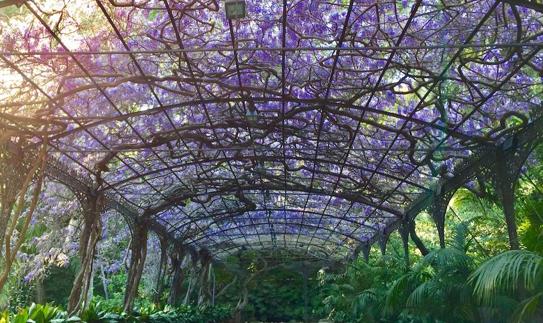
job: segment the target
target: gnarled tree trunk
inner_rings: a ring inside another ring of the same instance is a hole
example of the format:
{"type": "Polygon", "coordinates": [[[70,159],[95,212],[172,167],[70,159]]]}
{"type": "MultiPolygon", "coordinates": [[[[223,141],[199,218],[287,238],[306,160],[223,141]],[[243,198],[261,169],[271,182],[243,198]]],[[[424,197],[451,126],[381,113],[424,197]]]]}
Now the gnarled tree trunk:
{"type": "Polygon", "coordinates": [[[244,281],[240,281],[241,283],[241,291],[240,298],[234,310],[234,321],[237,323],[242,323],[242,314],[243,310],[247,305],[249,301],[249,283],[259,275],[271,269],[276,268],[276,266],[268,267],[268,263],[262,258],[263,264],[263,268],[260,269],[249,274],[244,281]]]}
{"type": "Polygon", "coordinates": [[[124,311],[128,313],[132,311],[135,299],[137,295],[139,285],[143,271],[147,252],[147,246],[148,230],[146,225],[138,223],[134,226],[132,241],[130,248],[131,250],[131,257],[124,300],[124,311]]]}
{"type": "Polygon", "coordinates": [[[99,193],[98,194],[78,195],[82,206],[83,222],[83,227],[81,231],[79,248],[80,268],[78,273],[75,278],[68,302],[68,313],[73,314],[82,311],[89,303],[88,294],[89,296],[89,290],[92,286],[93,267],[97,244],[101,237],[102,231],[101,214],[104,207],[104,198],[103,194],[99,193]]]}
{"type": "Polygon", "coordinates": [[[47,156],[47,138],[42,144],[41,151],[35,157],[30,149],[24,146],[24,141],[20,138],[15,136],[19,140],[11,138],[14,134],[1,128],[2,133],[0,137],[0,266],[1,270],[0,277],[0,291],[2,290],[6,282],[18,252],[23,243],[37,205],[42,187],[47,156]],[[35,180],[29,206],[27,205],[26,195],[32,188],[32,180],[35,180]]]}
{"type": "Polygon", "coordinates": [[[185,255],[184,250],[179,247],[174,247],[170,257],[173,274],[168,300],[168,304],[175,306],[181,305],[181,297],[182,287],[185,276],[183,268],[183,262],[185,255]]]}
{"type": "Polygon", "coordinates": [[[212,257],[207,249],[201,249],[199,253],[199,257],[201,269],[199,275],[199,280],[198,278],[199,286],[198,298],[197,302],[199,306],[205,303],[209,303],[212,297],[211,288],[210,282],[211,282],[210,276],[212,263],[212,257]]]}
{"type": "Polygon", "coordinates": [[[166,272],[168,263],[168,243],[167,239],[160,237],[160,247],[161,251],[157,274],[155,278],[155,284],[153,298],[153,302],[158,305],[160,304],[160,299],[162,295],[163,291],[164,281],[164,276],[166,272]]]}
{"type": "Polygon", "coordinates": [[[185,296],[183,303],[183,304],[188,305],[190,302],[190,297],[194,287],[196,281],[198,276],[198,254],[194,250],[190,250],[191,252],[191,261],[189,279],[189,283],[185,296]]]}

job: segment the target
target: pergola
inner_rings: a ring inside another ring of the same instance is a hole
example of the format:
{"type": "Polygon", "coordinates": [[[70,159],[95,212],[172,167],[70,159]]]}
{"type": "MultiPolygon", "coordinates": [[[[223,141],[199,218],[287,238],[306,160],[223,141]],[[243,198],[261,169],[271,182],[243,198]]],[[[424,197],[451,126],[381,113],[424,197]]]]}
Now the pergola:
{"type": "MultiPolygon", "coordinates": [[[[511,247],[518,248],[514,215],[514,186],[525,160],[542,137],[543,5],[540,1],[421,1],[341,0],[226,1],[230,4],[247,3],[244,18],[227,19],[224,1],[120,0],[78,2],[6,0],[0,2],[7,18],[1,19],[0,76],[0,127],[10,138],[1,144],[9,150],[26,152],[22,164],[35,159],[38,147],[47,144],[46,178],[62,182],[75,192],[80,200],[90,238],[83,238],[90,252],[81,256],[91,264],[100,230],[100,213],[113,208],[125,217],[134,235],[126,303],[132,304],[145,258],[145,243],[149,230],[156,234],[170,252],[189,253],[203,262],[220,259],[241,249],[289,250],[321,259],[350,259],[377,242],[384,253],[388,235],[398,228],[406,249],[410,235],[418,246],[413,219],[427,208],[435,221],[443,248],[446,205],[459,186],[480,192],[493,185],[504,207],[511,247]]],[[[80,288],[72,292],[72,308],[78,307],[89,272],[81,274],[80,288]]]]}

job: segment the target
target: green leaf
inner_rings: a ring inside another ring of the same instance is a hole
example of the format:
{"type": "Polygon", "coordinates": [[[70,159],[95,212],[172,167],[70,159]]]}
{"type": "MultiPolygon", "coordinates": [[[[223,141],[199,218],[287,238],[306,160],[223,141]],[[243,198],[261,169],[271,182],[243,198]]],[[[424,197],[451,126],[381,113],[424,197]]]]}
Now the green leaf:
{"type": "Polygon", "coordinates": [[[528,319],[535,314],[540,307],[540,304],[543,297],[543,292],[541,292],[525,300],[519,305],[512,318],[512,322],[516,322],[520,323],[528,319]]]}
{"type": "Polygon", "coordinates": [[[148,19],[150,21],[156,20],[154,19],[156,18],[158,14],[158,10],[157,9],[153,9],[149,12],[148,19]]]}
{"type": "Polygon", "coordinates": [[[519,250],[512,250],[504,253],[492,258],[484,263],[470,276],[469,281],[474,287],[473,293],[475,297],[485,304],[491,304],[494,300],[495,296],[502,292],[514,292],[521,286],[528,290],[532,290],[542,280],[541,273],[543,257],[529,251],[519,250]]]}

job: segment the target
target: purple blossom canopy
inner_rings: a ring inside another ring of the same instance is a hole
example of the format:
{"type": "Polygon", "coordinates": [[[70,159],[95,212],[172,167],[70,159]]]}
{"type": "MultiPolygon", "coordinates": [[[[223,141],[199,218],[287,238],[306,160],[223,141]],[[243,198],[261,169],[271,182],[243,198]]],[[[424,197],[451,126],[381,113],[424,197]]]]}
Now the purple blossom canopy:
{"type": "Polygon", "coordinates": [[[247,17],[231,21],[226,18],[223,0],[129,0],[69,1],[35,0],[0,10],[0,126],[19,130],[41,139],[47,134],[52,157],[93,181],[100,181],[100,189],[117,197],[183,242],[222,256],[240,248],[292,248],[328,257],[346,256],[361,243],[369,242],[403,218],[416,198],[431,189],[440,177],[454,176],[457,165],[480,150],[502,143],[503,139],[541,113],[543,58],[541,53],[543,12],[537,5],[521,5],[531,1],[441,1],[321,0],[247,1],[247,17]]]}

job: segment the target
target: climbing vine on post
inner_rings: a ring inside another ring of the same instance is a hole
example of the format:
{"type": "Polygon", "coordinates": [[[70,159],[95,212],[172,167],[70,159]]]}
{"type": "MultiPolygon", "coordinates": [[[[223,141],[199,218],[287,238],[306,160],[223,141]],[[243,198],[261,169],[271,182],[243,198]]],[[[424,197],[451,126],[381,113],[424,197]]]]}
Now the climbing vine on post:
{"type": "Polygon", "coordinates": [[[102,231],[101,214],[104,207],[104,196],[102,193],[86,194],[78,193],[77,195],[80,201],[82,210],[83,224],[80,235],[79,254],[81,266],[78,273],[75,278],[68,302],[68,309],[69,313],[75,313],[84,309],[88,304],[88,296],[89,290],[92,284],[92,277],[93,267],[97,244],[101,237],[102,231]]]}
{"type": "Polygon", "coordinates": [[[158,264],[158,268],[157,273],[155,279],[155,285],[153,295],[153,300],[155,304],[160,305],[160,299],[162,295],[164,287],[164,277],[167,270],[168,260],[168,250],[169,244],[167,239],[163,237],[159,237],[160,247],[160,260],[158,264]]]}
{"type": "Polygon", "coordinates": [[[201,249],[199,252],[199,257],[201,269],[200,270],[198,282],[199,282],[198,301],[198,305],[201,305],[207,302],[210,302],[212,298],[211,282],[212,272],[212,256],[207,249],[201,249]]]}
{"type": "Polygon", "coordinates": [[[142,275],[144,267],[147,251],[148,228],[142,223],[136,223],[132,232],[132,238],[130,247],[131,255],[124,300],[124,312],[130,312],[132,310],[142,275]]]}
{"type": "Polygon", "coordinates": [[[181,298],[182,288],[183,282],[185,278],[185,274],[183,268],[183,264],[185,259],[186,253],[183,248],[178,246],[174,246],[171,253],[170,257],[172,270],[173,274],[168,300],[168,304],[175,306],[181,305],[181,298]]]}
{"type": "Polygon", "coordinates": [[[37,205],[42,187],[44,176],[45,163],[47,158],[47,138],[38,149],[33,148],[34,145],[12,132],[0,128],[1,133],[0,138],[0,264],[0,292],[6,283],[17,254],[23,243],[37,205]]]}

